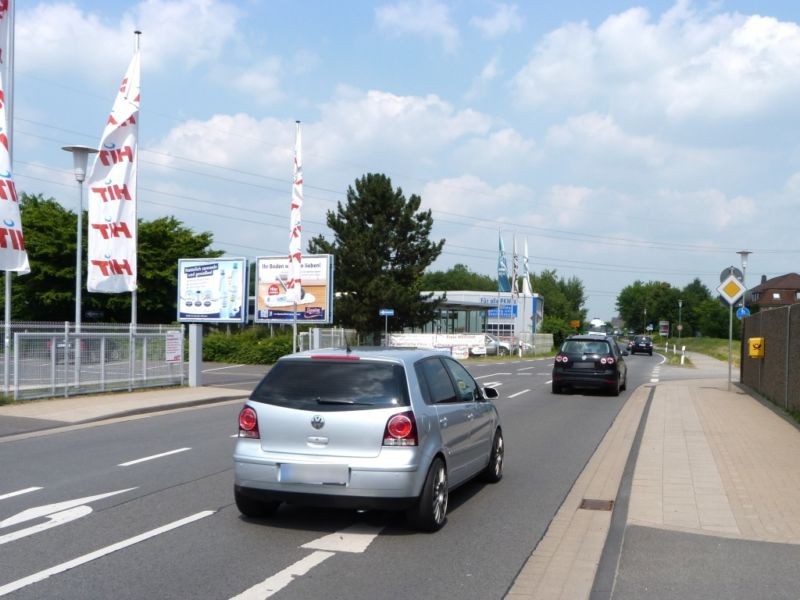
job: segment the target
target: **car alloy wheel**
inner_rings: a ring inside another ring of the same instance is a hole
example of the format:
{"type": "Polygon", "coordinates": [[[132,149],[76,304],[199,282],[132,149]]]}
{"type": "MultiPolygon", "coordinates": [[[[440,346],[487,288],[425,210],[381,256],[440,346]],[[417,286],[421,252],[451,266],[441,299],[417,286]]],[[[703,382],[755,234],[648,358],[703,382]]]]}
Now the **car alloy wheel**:
{"type": "Polygon", "coordinates": [[[445,521],[448,503],[448,484],[446,467],[442,459],[438,456],[433,462],[429,470],[421,493],[416,505],[409,510],[408,517],[411,524],[421,531],[434,532],[442,528],[445,521]]]}
{"type": "Polygon", "coordinates": [[[502,433],[499,429],[495,434],[489,462],[483,474],[483,480],[492,483],[498,482],[502,479],[503,473],[504,449],[504,442],[502,433]]]}

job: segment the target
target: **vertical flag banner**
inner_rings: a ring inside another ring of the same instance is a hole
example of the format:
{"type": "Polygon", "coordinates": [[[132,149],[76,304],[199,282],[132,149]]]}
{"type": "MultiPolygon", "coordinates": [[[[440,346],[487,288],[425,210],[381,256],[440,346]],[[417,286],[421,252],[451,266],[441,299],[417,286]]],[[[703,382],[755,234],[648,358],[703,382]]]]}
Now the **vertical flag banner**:
{"type": "Polygon", "coordinates": [[[11,171],[10,147],[7,132],[7,126],[6,107],[2,76],[0,74],[0,222],[0,270],[13,271],[24,273],[29,272],[28,259],[25,248],[17,194],[11,171]]]}
{"type": "Polygon", "coordinates": [[[11,69],[13,62],[11,55],[11,47],[13,39],[13,33],[12,29],[14,6],[13,0],[0,0],[0,71],[4,87],[4,91],[8,93],[9,99],[12,95],[11,87],[12,81],[11,69]]]}
{"type": "Polygon", "coordinates": [[[522,271],[522,291],[524,296],[528,296],[532,295],[532,290],[530,280],[529,265],[528,250],[527,237],[524,242],[524,251],[522,271]]]}
{"type": "Polygon", "coordinates": [[[295,304],[299,303],[303,296],[301,276],[302,250],[302,234],[301,211],[303,203],[303,177],[300,124],[298,120],[296,124],[296,136],[294,156],[293,182],[290,215],[289,264],[289,272],[286,287],[286,296],[295,304]]]}
{"type": "Polygon", "coordinates": [[[516,238],[515,233],[512,239],[513,250],[512,261],[511,287],[512,297],[517,298],[519,288],[518,284],[519,272],[519,259],[517,251],[516,238]]]}
{"type": "Polygon", "coordinates": [[[88,207],[89,217],[88,240],[88,269],[87,288],[89,292],[114,293],[135,291],[137,275],[137,227],[136,192],[138,157],[138,126],[140,102],[140,58],[136,50],[121,85],[106,125],[88,182],[88,207]]]}
{"type": "Polygon", "coordinates": [[[498,292],[507,292],[511,291],[511,286],[508,274],[508,269],[504,249],[504,244],[501,236],[499,236],[499,248],[498,271],[498,292]]]}

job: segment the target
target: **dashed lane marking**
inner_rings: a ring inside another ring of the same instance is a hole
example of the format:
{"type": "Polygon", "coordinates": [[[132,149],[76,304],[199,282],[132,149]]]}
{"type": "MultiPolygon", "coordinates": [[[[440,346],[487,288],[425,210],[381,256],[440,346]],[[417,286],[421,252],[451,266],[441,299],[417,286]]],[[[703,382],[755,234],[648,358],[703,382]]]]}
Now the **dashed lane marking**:
{"type": "Polygon", "coordinates": [[[180,453],[187,451],[192,449],[189,447],[185,447],[154,455],[133,460],[127,462],[121,463],[116,466],[124,467],[129,466],[156,459],[175,454],[180,453]]]}
{"type": "Polygon", "coordinates": [[[530,391],[529,389],[524,389],[524,390],[508,396],[509,400],[510,398],[514,398],[521,395],[526,393],[530,391]]]}

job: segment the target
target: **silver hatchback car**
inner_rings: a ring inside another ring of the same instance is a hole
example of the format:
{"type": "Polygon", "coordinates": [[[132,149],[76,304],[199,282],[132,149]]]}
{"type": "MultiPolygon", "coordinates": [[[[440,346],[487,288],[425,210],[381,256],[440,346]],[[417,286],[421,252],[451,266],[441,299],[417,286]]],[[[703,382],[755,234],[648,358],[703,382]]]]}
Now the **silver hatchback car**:
{"type": "Polygon", "coordinates": [[[482,388],[459,362],[437,351],[381,348],[362,348],[304,352],[281,358],[255,388],[239,415],[239,434],[234,453],[235,473],[234,497],[240,512],[249,517],[270,517],[282,502],[320,506],[406,510],[410,525],[424,531],[436,531],[445,524],[449,491],[478,475],[488,482],[499,482],[503,473],[504,443],[498,412],[491,399],[499,396],[494,388],[482,388]]]}

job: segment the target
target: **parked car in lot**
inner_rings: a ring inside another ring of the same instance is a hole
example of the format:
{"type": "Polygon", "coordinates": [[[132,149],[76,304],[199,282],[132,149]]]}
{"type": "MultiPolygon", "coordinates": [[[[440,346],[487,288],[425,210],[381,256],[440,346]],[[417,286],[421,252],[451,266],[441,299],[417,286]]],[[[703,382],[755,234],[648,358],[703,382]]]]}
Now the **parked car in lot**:
{"type": "Polygon", "coordinates": [[[640,353],[646,353],[652,356],[653,352],[653,342],[651,336],[641,335],[634,336],[633,342],[629,350],[631,354],[640,353]]]}
{"type": "Polygon", "coordinates": [[[611,338],[603,338],[593,335],[572,336],[563,342],[555,358],[552,374],[552,392],[559,395],[565,387],[603,389],[616,396],[627,387],[627,369],[623,356],[626,352],[620,350],[615,340],[611,338]]]}
{"type": "Polygon", "coordinates": [[[234,454],[235,475],[234,496],[238,508],[246,517],[267,517],[275,513],[281,503],[373,509],[405,510],[410,524],[420,530],[435,531],[444,526],[450,491],[477,476],[490,483],[502,479],[505,446],[499,416],[491,399],[499,396],[495,389],[481,387],[457,360],[432,350],[380,348],[308,351],[280,358],[254,390],[239,414],[239,432],[234,454]]]}
{"type": "Polygon", "coordinates": [[[483,345],[475,346],[471,347],[469,353],[474,356],[481,356],[485,355],[490,356],[506,356],[511,354],[511,345],[507,342],[500,340],[494,336],[489,334],[484,334],[484,341],[483,345]]]}
{"type": "MultiPolygon", "coordinates": [[[[76,339],[72,336],[66,340],[62,337],[47,340],[46,345],[49,354],[55,341],[55,354],[56,362],[63,363],[66,357],[67,362],[73,363],[76,359],[76,348],[80,348],[80,357],[82,362],[87,363],[98,363],[101,359],[103,347],[102,339],[98,337],[91,337],[76,339]]],[[[105,348],[105,355],[106,361],[113,360],[118,360],[121,354],[119,344],[114,339],[106,339],[105,348]]]]}

